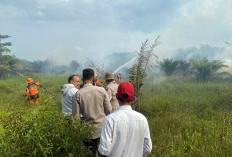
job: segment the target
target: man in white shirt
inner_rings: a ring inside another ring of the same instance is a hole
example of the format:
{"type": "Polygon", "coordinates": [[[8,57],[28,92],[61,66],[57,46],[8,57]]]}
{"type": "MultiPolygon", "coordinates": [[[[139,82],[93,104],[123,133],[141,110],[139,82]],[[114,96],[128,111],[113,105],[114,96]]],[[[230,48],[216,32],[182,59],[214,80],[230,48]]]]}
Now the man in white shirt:
{"type": "Polygon", "coordinates": [[[66,84],[61,87],[62,91],[62,113],[69,115],[73,114],[72,113],[72,101],[73,97],[76,93],[77,91],[78,93],[78,88],[80,81],[80,79],[78,75],[71,75],[68,80],[68,83],[70,84],[66,84]]]}
{"type": "Polygon", "coordinates": [[[144,115],[135,111],[131,109],[131,103],[134,99],[134,89],[133,85],[128,82],[124,82],[119,84],[117,95],[118,100],[120,105],[119,109],[115,112],[107,116],[103,124],[100,140],[100,144],[98,148],[99,152],[104,155],[111,157],[135,157],[148,156],[152,149],[152,141],[151,141],[149,128],[147,120],[144,115]]]}

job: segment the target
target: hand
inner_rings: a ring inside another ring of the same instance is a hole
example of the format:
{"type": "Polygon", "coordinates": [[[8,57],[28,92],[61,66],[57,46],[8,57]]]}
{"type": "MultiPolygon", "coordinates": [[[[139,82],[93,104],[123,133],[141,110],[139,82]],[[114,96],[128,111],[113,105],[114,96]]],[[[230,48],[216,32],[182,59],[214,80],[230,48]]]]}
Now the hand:
{"type": "Polygon", "coordinates": [[[22,95],[24,96],[24,97],[28,95],[26,93],[22,95]]]}

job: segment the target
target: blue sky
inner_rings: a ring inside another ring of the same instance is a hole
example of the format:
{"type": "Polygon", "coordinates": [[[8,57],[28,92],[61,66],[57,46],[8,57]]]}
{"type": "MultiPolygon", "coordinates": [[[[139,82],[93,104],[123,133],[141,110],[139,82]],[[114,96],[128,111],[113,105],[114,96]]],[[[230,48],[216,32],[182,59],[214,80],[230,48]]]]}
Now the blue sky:
{"type": "Polygon", "coordinates": [[[225,51],[218,57],[225,58],[232,58],[231,47],[226,45],[225,42],[232,42],[232,0],[0,0],[0,34],[7,34],[12,37],[8,40],[13,43],[12,48],[12,53],[18,57],[30,60],[34,60],[51,58],[62,64],[73,59],[83,61],[86,57],[99,59],[110,53],[117,52],[134,52],[138,50],[142,42],[148,38],[152,43],[159,34],[160,36],[161,45],[156,50],[157,55],[165,58],[177,55],[178,49],[182,49],[190,47],[208,44],[214,47],[225,47],[225,51]]]}

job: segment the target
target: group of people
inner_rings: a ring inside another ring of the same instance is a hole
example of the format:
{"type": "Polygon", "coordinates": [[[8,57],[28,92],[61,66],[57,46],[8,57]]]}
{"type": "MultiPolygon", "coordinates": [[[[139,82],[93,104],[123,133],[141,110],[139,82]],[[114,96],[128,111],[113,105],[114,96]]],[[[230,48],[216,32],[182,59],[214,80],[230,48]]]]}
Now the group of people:
{"type": "Polygon", "coordinates": [[[98,156],[98,152],[104,156],[121,157],[137,157],[146,156],[152,151],[152,145],[148,123],[144,115],[131,109],[131,103],[134,99],[134,86],[128,82],[123,82],[118,84],[115,80],[113,73],[107,72],[105,75],[106,88],[100,87],[96,85],[95,77],[96,75],[93,69],[84,69],[82,79],[83,83],[82,88],[78,89],[80,82],[80,77],[77,75],[71,75],[68,80],[68,84],[62,85],[62,113],[78,118],[79,118],[86,123],[93,125],[95,130],[90,141],[86,141],[84,144],[91,149],[94,157],[98,156]]]}
{"type": "MultiPolygon", "coordinates": [[[[86,123],[93,125],[95,131],[94,132],[90,140],[85,142],[85,146],[91,149],[93,156],[97,157],[99,151],[103,156],[120,157],[137,157],[146,156],[152,151],[152,145],[148,123],[144,115],[131,109],[131,103],[134,99],[134,86],[128,82],[124,82],[120,83],[121,77],[121,73],[117,77],[116,81],[112,72],[106,72],[105,77],[105,81],[101,82],[97,79],[96,73],[91,69],[84,69],[82,78],[83,84],[80,86],[80,77],[77,75],[71,75],[68,79],[68,84],[62,85],[62,113],[74,117],[79,118],[86,123]],[[102,83],[106,83],[106,88],[102,88],[102,83]]],[[[28,85],[24,96],[28,96],[28,102],[33,104],[33,100],[37,105],[38,103],[39,94],[37,86],[43,86],[38,82],[33,82],[33,78],[28,78],[27,81],[28,85]]]]}

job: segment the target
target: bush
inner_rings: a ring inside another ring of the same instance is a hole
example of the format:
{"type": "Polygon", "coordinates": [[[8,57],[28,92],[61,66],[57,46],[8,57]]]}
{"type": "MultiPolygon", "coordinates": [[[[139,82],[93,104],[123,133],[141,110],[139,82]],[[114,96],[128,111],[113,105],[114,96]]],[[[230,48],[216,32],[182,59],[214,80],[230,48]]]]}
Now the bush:
{"type": "Polygon", "coordinates": [[[0,150],[1,155],[6,156],[88,156],[91,152],[85,148],[83,144],[84,140],[88,140],[91,135],[93,128],[83,123],[79,120],[65,116],[58,111],[56,106],[54,103],[51,105],[53,99],[49,99],[44,103],[47,105],[42,105],[36,109],[31,108],[31,106],[18,106],[15,112],[11,113],[8,117],[2,119],[2,125],[4,130],[1,136],[0,134],[1,139],[0,150]]]}

